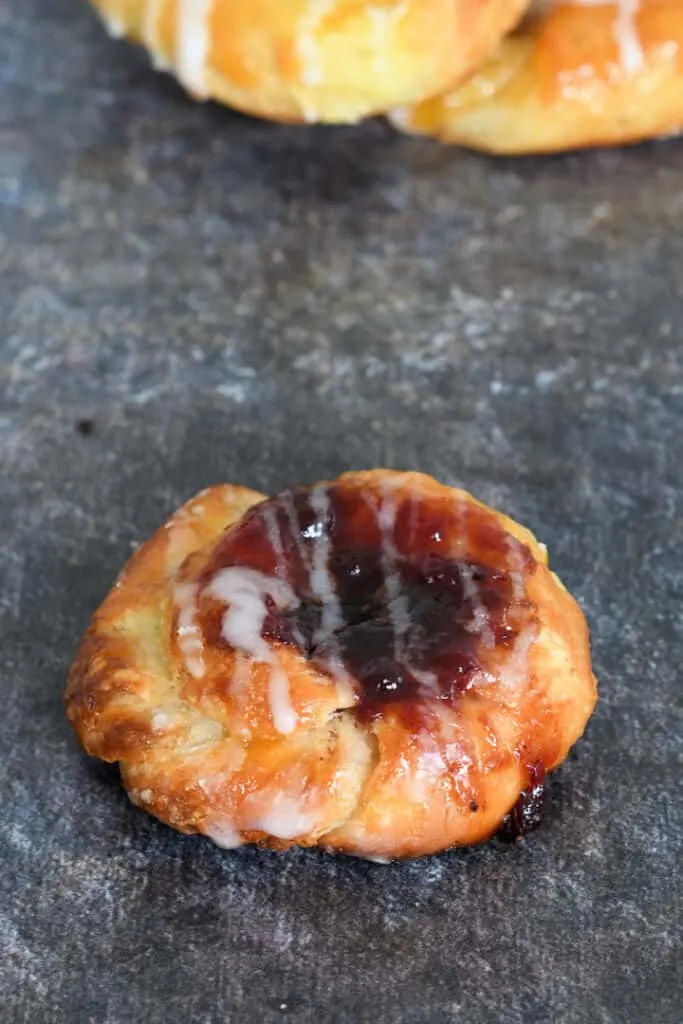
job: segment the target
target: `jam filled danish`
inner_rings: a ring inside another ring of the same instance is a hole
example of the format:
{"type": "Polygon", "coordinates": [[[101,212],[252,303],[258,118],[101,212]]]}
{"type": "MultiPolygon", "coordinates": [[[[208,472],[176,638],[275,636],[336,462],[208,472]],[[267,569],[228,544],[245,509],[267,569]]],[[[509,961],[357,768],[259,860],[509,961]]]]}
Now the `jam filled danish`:
{"type": "Polygon", "coordinates": [[[484,840],[502,826],[516,835],[534,823],[544,774],[560,764],[582,732],[597,699],[585,622],[578,606],[547,567],[545,551],[527,530],[469,496],[421,474],[378,471],[348,473],[333,482],[286,490],[271,499],[232,485],[212,487],[185,505],[133,557],[92,622],[75,658],[66,693],[67,713],[85,750],[119,765],[131,800],[181,831],[204,833],[225,848],[255,842],[281,849],[296,843],[376,858],[414,856],[484,840]]]}

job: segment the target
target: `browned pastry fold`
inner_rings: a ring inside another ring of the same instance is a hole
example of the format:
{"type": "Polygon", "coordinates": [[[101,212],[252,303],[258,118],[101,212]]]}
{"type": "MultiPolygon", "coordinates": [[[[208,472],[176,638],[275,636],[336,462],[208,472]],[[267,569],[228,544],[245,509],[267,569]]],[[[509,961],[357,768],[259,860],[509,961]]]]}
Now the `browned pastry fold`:
{"type": "Polygon", "coordinates": [[[281,849],[299,843],[375,858],[415,856],[490,837],[530,784],[560,764],[583,730],[596,699],[585,619],[575,602],[547,567],[545,549],[521,526],[470,497],[421,474],[378,470],[346,474],[330,483],[285,491],[271,499],[240,487],[215,485],[188,502],[133,556],[95,616],[72,665],[66,696],[67,714],[86,752],[119,764],[131,800],[179,830],[203,833],[227,848],[254,841],[281,849]]]}
{"type": "Polygon", "coordinates": [[[683,125],[683,4],[678,0],[547,0],[537,5],[516,32],[507,37],[468,81],[414,106],[394,110],[390,120],[404,130],[496,154],[519,154],[559,151],[599,145],[616,145],[679,133],[683,125]]]}
{"type": "Polygon", "coordinates": [[[114,34],[127,35],[146,46],[156,66],[172,71],[194,96],[214,99],[249,114],[285,121],[352,122],[400,104],[416,102],[445,89],[472,70],[520,18],[529,0],[273,0],[95,0],[95,5],[114,34]]]}

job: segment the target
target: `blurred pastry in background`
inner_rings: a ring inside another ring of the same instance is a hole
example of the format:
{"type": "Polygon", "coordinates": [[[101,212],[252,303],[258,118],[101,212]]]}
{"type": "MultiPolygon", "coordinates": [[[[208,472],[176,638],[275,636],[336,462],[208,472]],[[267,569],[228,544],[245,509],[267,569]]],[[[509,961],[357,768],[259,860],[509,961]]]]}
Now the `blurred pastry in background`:
{"type": "Polygon", "coordinates": [[[629,143],[674,134],[683,127],[683,3],[679,0],[544,0],[535,3],[519,28],[503,40],[485,62],[465,83],[412,107],[394,110],[389,117],[398,128],[494,154],[525,154],[629,143]]]}
{"type": "Polygon", "coordinates": [[[215,99],[247,114],[290,122],[353,122],[399,105],[417,102],[446,89],[469,74],[518,21],[529,0],[275,0],[93,0],[113,34],[130,37],[146,47],[157,67],[171,71],[194,97],[215,99]]]}

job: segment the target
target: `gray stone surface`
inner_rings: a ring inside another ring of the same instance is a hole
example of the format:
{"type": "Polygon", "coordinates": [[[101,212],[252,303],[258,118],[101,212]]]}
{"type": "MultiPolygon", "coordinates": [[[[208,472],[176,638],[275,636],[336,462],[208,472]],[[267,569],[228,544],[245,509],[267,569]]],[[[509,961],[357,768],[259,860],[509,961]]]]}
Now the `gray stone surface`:
{"type": "Polygon", "coordinates": [[[0,747],[0,1006],[10,1024],[166,1024],[282,1021],[675,1024],[681,1019],[681,601],[683,594],[683,145],[677,142],[555,159],[498,162],[398,136],[376,122],[355,130],[290,129],[249,121],[212,106],[194,107],[136,51],[107,40],[85,4],[73,0],[6,0],[0,8],[0,248],[1,437],[0,747]],[[550,547],[554,565],[580,598],[591,623],[602,701],[575,756],[553,779],[546,827],[516,849],[498,845],[385,867],[310,853],[221,852],[202,839],[179,837],[128,804],[113,771],[81,757],[62,714],[61,695],[73,646],[132,546],[181,501],[208,483],[232,479],[263,490],[381,464],[423,470],[464,486],[528,523],[550,547]],[[95,424],[87,437],[75,427],[83,419],[95,424]]]}

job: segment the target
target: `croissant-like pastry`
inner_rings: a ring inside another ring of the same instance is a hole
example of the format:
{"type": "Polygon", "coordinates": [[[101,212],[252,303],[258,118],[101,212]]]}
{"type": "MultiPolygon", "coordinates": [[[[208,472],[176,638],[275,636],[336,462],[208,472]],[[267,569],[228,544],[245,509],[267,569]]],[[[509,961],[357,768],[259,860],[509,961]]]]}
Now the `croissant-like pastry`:
{"type": "Polygon", "coordinates": [[[174,72],[187,90],[198,97],[216,99],[246,113],[286,121],[352,122],[401,104],[414,103],[447,88],[472,70],[520,18],[529,0],[242,0],[93,0],[113,34],[130,36],[147,47],[156,65],[174,72]]]}
{"type": "Polygon", "coordinates": [[[545,773],[559,765],[582,732],[597,699],[586,625],[579,607],[547,567],[545,550],[526,529],[459,490],[451,489],[422,474],[375,471],[349,473],[332,482],[284,491],[272,499],[231,485],[211,487],[183,506],[132,558],[91,623],[72,666],[66,696],[67,714],[86,752],[118,763],[131,800],[182,832],[202,832],[224,848],[253,842],[281,849],[298,843],[378,859],[420,855],[486,839],[506,821],[521,824],[545,773]]]}
{"type": "Polygon", "coordinates": [[[391,121],[402,129],[497,154],[518,154],[567,150],[597,145],[614,145],[674,134],[683,128],[683,4],[676,0],[547,0],[535,4],[529,17],[498,48],[467,82],[421,104],[393,111],[391,121]]]}

